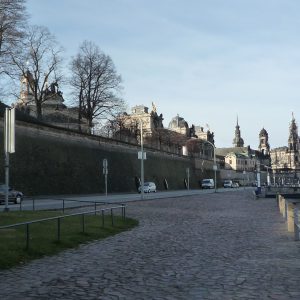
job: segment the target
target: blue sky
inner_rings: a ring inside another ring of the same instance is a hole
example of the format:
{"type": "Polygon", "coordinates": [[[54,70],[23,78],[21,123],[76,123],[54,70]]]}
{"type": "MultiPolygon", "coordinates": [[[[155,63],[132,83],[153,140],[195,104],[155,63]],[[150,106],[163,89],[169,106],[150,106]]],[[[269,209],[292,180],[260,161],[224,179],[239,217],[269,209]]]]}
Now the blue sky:
{"type": "MultiPolygon", "coordinates": [[[[296,120],[300,122],[299,100],[300,94],[300,1],[295,0],[123,0],[28,0],[27,10],[31,16],[30,24],[47,26],[64,48],[66,66],[71,57],[76,54],[80,43],[87,39],[95,42],[105,53],[110,55],[123,79],[123,97],[130,107],[141,104],[151,107],[151,101],[155,102],[158,112],[163,114],[165,128],[177,113],[186,119],[189,125],[209,125],[210,129],[215,132],[216,147],[230,147],[233,140],[237,114],[245,144],[257,149],[259,131],[264,127],[269,133],[269,140],[272,148],[287,145],[289,123],[294,112],[296,120]]],[[[67,88],[65,88],[65,98],[67,98],[67,88]]],[[[64,86],[59,87],[64,91],[64,86]]]]}

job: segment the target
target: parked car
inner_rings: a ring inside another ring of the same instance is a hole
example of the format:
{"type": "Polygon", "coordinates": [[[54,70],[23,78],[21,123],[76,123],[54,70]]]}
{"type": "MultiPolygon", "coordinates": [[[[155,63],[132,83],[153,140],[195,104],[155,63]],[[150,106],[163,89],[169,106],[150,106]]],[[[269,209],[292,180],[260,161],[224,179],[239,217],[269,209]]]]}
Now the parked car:
{"type": "MultiPolygon", "coordinates": [[[[143,191],[144,189],[144,193],[156,192],[156,184],[153,182],[145,182],[144,184],[143,191]]],[[[141,185],[138,190],[139,193],[141,193],[141,185]]]]}
{"type": "MultiPolygon", "coordinates": [[[[23,199],[23,193],[19,191],[15,190],[14,189],[9,187],[8,197],[8,201],[11,202],[15,202],[13,203],[19,204],[23,199]]],[[[5,198],[6,186],[5,184],[0,184],[0,203],[5,202],[5,198]]]]}
{"type": "Polygon", "coordinates": [[[214,180],[212,179],[203,179],[201,185],[202,188],[205,189],[213,189],[214,187],[214,180]]]}
{"type": "Polygon", "coordinates": [[[233,188],[233,181],[231,180],[225,180],[223,186],[225,188],[233,188]]]}

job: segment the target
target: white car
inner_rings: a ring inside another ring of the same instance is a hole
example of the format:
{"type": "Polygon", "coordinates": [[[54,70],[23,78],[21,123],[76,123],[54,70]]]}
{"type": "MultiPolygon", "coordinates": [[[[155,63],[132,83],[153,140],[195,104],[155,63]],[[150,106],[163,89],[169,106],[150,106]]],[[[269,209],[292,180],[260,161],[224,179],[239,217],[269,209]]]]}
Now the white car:
{"type": "MultiPolygon", "coordinates": [[[[144,193],[156,192],[156,186],[154,182],[145,182],[144,184],[144,188],[143,186],[144,193]]],[[[138,190],[139,193],[141,193],[141,185],[138,190]]]]}
{"type": "Polygon", "coordinates": [[[225,188],[233,188],[234,184],[232,180],[225,180],[223,186],[225,188]]]}
{"type": "Polygon", "coordinates": [[[214,187],[214,180],[212,179],[203,179],[201,185],[202,189],[213,189],[214,187]]]}

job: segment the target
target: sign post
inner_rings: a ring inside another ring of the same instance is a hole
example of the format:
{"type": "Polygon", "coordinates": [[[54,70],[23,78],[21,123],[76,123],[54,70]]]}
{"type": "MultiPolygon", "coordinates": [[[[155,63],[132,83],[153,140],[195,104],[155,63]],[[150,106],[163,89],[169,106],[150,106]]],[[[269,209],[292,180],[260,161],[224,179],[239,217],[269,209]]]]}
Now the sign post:
{"type": "Polygon", "coordinates": [[[103,173],[105,177],[105,194],[107,197],[107,181],[108,167],[108,163],[107,159],[103,159],[103,173]]]}
{"type": "Polygon", "coordinates": [[[190,169],[188,168],[186,168],[187,182],[187,188],[189,191],[190,181],[190,169]]]}
{"type": "Polygon", "coordinates": [[[4,211],[9,211],[8,205],[9,185],[9,153],[15,153],[15,108],[6,108],[5,110],[4,123],[4,142],[5,164],[5,206],[4,211]]]}

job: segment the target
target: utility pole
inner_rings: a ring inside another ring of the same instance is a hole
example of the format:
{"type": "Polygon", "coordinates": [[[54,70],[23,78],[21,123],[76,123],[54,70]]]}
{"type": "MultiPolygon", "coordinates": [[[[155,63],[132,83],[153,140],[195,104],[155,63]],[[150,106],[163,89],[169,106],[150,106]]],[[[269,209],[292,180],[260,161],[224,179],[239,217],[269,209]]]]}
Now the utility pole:
{"type": "Polygon", "coordinates": [[[15,153],[15,108],[6,108],[5,110],[4,123],[4,142],[5,164],[5,206],[4,211],[9,211],[8,205],[9,189],[9,154],[11,153],[15,153]]]}
{"type": "Polygon", "coordinates": [[[146,152],[144,152],[143,143],[143,123],[142,119],[139,119],[140,123],[140,138],[141,150],[138,154],[138,159],[142,160],[141,161],[141,187],[140,185],[141,193],[141,200],[145,199],[144,198],[144,159],[146,159],[146,152]]]}
{"type": "Polygon", "coordinates": [[[103,159],[103,173],[105,177],[105,194],[107,198],[107,183],[108,167],[108,163],[107,159],[103,159]]]}

